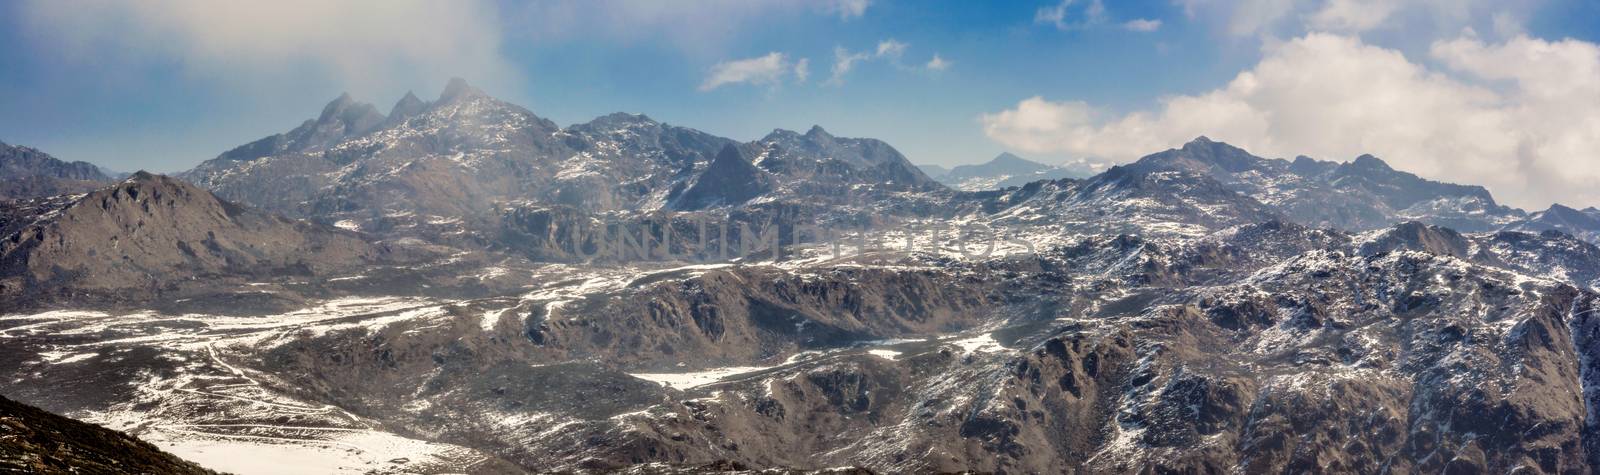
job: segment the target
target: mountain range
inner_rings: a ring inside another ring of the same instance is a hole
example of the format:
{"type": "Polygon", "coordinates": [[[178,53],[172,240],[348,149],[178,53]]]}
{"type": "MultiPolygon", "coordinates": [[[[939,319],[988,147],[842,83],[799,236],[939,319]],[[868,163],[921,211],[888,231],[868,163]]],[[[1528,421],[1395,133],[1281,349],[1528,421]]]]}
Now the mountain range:
{"type": "MultiPolygon", "coordinates": [[[[243,145],[177,175],[72,175],[95,186],[0,204],[0,395],[132,435],[214,470],[246,472],[277,460],[299,460],[301,470],[406,473],[709,473],[772,469],[821,472],[1166,473],[1593,473],[1600,460],[1600,211],[1559,206],[1532,213],[1498,204],[1485,188],[1427,180],[1365,155],[1348,162],[1265,158],[1205,137],[1082,177],[1039,176],[1057,170],[1004,154],[988,164],[929,174],[881,140],[779,130],[748,143],[621,112],[564,128],[455,79],[432,102],[407,94],[386,114],[344,95],[292,130],[243,145]],[[581,231],[605,230],[669,250],[762,239],[697,227],[694,219],[774,225],[787,257],[732,254],[717,260],[635,259],[581,231]],[[996,252],[974,254],[960,237],[981,228],[1000,239],[996,252]],[[810,226],[843,232],[834,243],[795,238],[810,226]]],[[[2,179],[28,179],[64,165],[30,148],[2,179]]],[[[31,413],[1,421],[41,435],[66,422],[31,413]]],[[[0,454],[45,452],[0,432],[0,454]]],[[[124,443],[98,432],[72,442],[99,447],[124,443]]]]}

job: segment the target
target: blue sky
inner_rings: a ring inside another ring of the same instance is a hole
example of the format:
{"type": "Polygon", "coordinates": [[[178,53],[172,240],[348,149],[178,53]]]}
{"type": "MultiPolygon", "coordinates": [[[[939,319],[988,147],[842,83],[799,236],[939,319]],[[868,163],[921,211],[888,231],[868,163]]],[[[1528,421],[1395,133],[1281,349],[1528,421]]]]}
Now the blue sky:
{"type": "Polygon", "coordinates": [[[1581,180],[1600,177],[1600,159],[1573,145],[1600,144],[1600,125],[1570,125],[1599,117],[1578,107],[1600,103],[1600,94],[1578,77],[1564,82],[1519,76],[1511,68],[1575,75],[1600,58],[1600,2],[1573,0],[1513,2],[1422,0],[1213,0],[980,2],[864,0],[503,2],[284,2],[244,4],[184,0],[56,2],[27,0],[0,3],[0,123],[0,140],[120,170],[180,171],[238,144],[291,128],[345,90],[385,111],[408,89],[427,100],[455,75],[566,126],[614,111],[645,113],[658,120],[748,141],[777,128],[804,129],[816,123],[838,135],[882,138],[919,163],[957,164],[983,161],[1006,149],[1047,163],[1083,157],[1120,163],[1203,134],[1270,156],[1310,155],[1340,161],[1368,151],[1426,176],[1481,184],[1523,206],[1559,201],[1600,205],[1600,195],[1580,191],[1581,180]],[[1527,114],[1567,119],[1489,141],[1482,131],[1527,124],[1527,114]],[[1360,114],[1348,113],[1351,96],[1399,99],[1374,102],[1360,114]],[[1443,114],[1476,118],[1484,129],[1441,124],[1443,114]],[[1330,64],[1341,67],[1309,78],[1293,73],[1330,64]],[[1565,60],[1511,65],[1504,57],[1565,60]],[[856,59],[835,79],[839,58],[856,59]],[[1382,84],[1356,87],[1373,76],[1382,84]],[[936,54],[944,67],[929,67],[936,54]]]}

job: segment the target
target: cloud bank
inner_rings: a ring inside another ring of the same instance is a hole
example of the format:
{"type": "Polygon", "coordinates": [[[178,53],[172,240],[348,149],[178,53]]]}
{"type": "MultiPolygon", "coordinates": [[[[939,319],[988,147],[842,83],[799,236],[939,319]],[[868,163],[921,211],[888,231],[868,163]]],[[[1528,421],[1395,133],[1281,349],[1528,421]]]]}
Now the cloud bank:
{"type": "Polygon", "coordinates": [[[1371,152],[1401,169],[1432,178],[1488,186],[1501,200],[1521,207],[1542,208],[1553,202],[1584,206],[1600,204],[1600,128],[1600,52],[1600,45],[1576,40],[1549,41],[1522,36],[1490,43],[1470,34],[1432,44],[1428,56],[1442,67],[1432,69],[1409,59],[1400,52],[1371,45],[1353,37],[1327,33],[1314,33],[1266,48],[1263,60],[1222,87],[1202,94],[1166,97],[1156,109],[1115,114],[1082,101],[1054,101],[1039,97],[1024,99],[1011,108],[979,117],[986,136],[1019,152],[1097,157],[1124,163],[1205,134],[1271,158],[1304,154],[1323,159],[1346,160],[1371,152]]]}
{"type": "Polygon", "coordinates": [[[271,82],[284,78],[317,75],[352,89],[378,88],[392,82],[433,84],[455,74],[486,83],[514,81],[514,70],[499,50],[500,30],[493,4],[458,2],[352,0],[348,1],[285,0],[269,2],[220,2],[205,0],[154,0],[133,2],[90,0],[68,2],[29,0],[19,8],[31,33],[60,48],[63,55],[88,63],[115,58],[165,59],[191,75],[228,82],[246,81],[271,82]]]}

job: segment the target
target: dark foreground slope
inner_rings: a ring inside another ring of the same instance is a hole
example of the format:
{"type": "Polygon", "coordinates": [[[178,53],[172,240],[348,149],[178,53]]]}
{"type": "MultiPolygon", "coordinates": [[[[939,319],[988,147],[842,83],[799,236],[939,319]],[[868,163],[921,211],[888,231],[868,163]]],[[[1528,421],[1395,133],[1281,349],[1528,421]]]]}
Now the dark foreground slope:
{"type": "Polygon", "coordinates": [[[53,414],[0,396],[0,473],[137,473],[160,474],[208,474],[215,473],[162,451],[150,444],[116,431],[53,414]]]}

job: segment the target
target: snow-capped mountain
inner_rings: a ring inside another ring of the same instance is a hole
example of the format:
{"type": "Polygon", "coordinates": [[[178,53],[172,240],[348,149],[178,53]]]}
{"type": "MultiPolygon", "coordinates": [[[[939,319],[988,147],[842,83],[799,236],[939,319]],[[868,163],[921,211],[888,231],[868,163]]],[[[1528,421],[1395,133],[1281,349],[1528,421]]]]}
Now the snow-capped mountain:
{"type": "Polygon", "coordinates": [[[1483,187],[1435,182],[1393,169],[1376,157],[1364,155],[1345,163],[1320,161],[1302,156],[1292,161],[1256,157],[1239,148],[1200,137],[1182,147],[1146,156],[1131,166],[1143,170],[1184,170],[1207,174],[1231,188],[1278,209],[1287,215],[1305,224],[1355,230],[1373,229],[1408,220],[1416,220],[1445,225],[1466,231],[1481,231],[1498,229],[1523,217],[1522,211],[1497,204],[1483,187]]]}
{"type": "Polygon", "coordinates": [[[1546,210],[1532,213],[1525,219],[1507,225],[1505,229],[1536,232],[1553,230],[1563,232],[1594,243],[1600,243],[1600,209],[1589,207],[1579,210],[1558,204],[1554,204],[1546,210]]]}
{"type": "Polygon", "coordinates": [[[747,145],[687,128],[660,123],[645,116],[617,113],[563,129],[523,108],[494,98],[456,78],[434,102],[422,103],[408,93],[385,118],[344,95],[327,106],[322,115],[291,131],[228,152],[180,176],[217,192],[220,196],[296,216],[382,233],[405,231],[435,237],[452,233],[491,234],[504,209],[522,206],[564,206],[588,212],[638,212],[713,205],[732,206],[756,199],[755,194],[736,200],[712,200],[704,196],[680,199],[696,183],[722,180],[704,174],[774,175],[777,186],[759,190],[767,200],[819,196],[839,197],[882,190],[934,190],[939,188],[891,147],[877,140],[834,137],[817,126],[804,134],[780,130],[747,145]],[[714,159],[730,145],[739,145],[740,157],[755,168],[731,163],[712,169],[714,159]]]}
{"type": "Polygon", "coordinates": [[[0,395],[126,432],[211,468],[240,471],[262,460],[293,459],[314,471],[453,473],[579,472],[686,473],[765,469],[1028,473],[1593,473],[1600,460],[1600,254],[1593,211],[1558,207],[1532,214],[1497,204],[1482,187],[1432,182],[1365,155],[1347,163],[1262,158],[1205,138],[1088,176],[970,192],[942,186],[882,141],[780,130],[746,143],[621,112],[564,128],[457,80],[432,102],[408,94],[385,115],[343,96],[301,127],[221,154],[177,179],[141,173],[89,193],[0,203],[0,367],[0,395]],[[694,218],[775,225],[783,257],[724,250],[760,237],[697,228],[694,218]],[[655,250],[721,252],[719,259],[631,258],[578,231],[609,227],[655,250]],[[952,229],[986,228],[1005,244],[999,252],[974,254],[952,229]],[[833,242],[801,242],[798,230],[823,224],[852,232],[833,242]]]}

